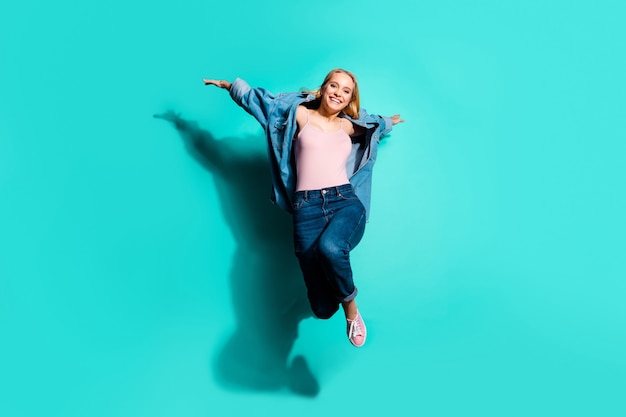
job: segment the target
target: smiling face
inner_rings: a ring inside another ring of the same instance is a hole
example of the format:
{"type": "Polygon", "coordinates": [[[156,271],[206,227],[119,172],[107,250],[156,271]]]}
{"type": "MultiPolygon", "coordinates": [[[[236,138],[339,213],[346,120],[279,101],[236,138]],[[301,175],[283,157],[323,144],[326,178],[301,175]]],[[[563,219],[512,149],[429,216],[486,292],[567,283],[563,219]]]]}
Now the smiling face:
{"type": "Polygon", "coordinates": [[[320,108],[329,113],[336,113],[341,112],[353,118],[358,118],[360,107],[360,99],[358,85],[355,75],[344,69],[337,68],[330,71],[326,76],[319,90],[315,91],[316,97],[320,103],[320,108]]]}
{"type": "Polygon", "coordinates": [[[334,72],[321,89],[321,106],[325,107],[332,112],[339,112],[345,109],[352,100],[355,86],[354,80],[348,74],[341,72],[334,72]]]}

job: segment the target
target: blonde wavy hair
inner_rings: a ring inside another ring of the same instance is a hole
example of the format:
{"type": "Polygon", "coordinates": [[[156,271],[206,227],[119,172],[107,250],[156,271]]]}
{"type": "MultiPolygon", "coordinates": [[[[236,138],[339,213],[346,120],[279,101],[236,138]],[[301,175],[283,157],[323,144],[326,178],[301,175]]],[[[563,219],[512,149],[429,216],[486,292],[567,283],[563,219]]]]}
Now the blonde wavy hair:
{"type": "Polygon", "coordinates": [[[354,119],[358,119],[360,107],[360,98],[357,79],[353,73],[347,70],[339,68],[335,68],[328,73],[320,87],[316,90],[310,91],[304,90],[307,92],[315,95],[316,101],[320,101],[322,93],[332,76],[337,73],[342,73],[347,75],[354,81],[354,87],[352,91],[352,97],[347,107],[341,112],[354,119]]]}

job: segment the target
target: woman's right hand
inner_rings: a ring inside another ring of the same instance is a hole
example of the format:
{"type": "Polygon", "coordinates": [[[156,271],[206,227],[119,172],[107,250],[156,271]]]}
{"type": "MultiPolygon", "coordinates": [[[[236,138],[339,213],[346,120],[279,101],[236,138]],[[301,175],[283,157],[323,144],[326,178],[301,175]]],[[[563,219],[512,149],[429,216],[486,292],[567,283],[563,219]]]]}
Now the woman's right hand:
{"type": "Polygon", "coordinates": [[[230,90],[231,86],[231,82],[224,80],[204,79],[203,80],[204,84],[207,85],[214,85],[221,88],[228,90],[230,90]]]}

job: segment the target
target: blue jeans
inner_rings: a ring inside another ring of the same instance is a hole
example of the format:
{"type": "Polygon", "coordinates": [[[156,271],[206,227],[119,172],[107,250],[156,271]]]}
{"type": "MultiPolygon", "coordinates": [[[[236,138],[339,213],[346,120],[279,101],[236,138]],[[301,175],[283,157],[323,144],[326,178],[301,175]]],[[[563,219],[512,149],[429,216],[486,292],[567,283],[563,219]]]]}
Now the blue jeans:
{"type": "Polygon", "coordinates": [[[331,318],[339,308],[340,303],[350,301],[356,297],[357,289],[354,285],[349,253],[360,241],[364,233],[366,218],[365,208],[354,192],[350,183],[344,185],[317,190],[299,191],[295,193],[293,201],[294,243],[295,253],[299,261],[307,290],[308,297],[313,313],[318,317],[324,319],[331,318]]]}

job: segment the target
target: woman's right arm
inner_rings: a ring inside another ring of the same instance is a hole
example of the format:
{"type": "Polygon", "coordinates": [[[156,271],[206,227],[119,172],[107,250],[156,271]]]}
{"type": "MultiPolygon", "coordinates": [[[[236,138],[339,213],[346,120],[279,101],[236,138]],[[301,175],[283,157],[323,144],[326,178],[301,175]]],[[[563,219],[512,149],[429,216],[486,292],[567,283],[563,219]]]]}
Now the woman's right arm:
{"type": "Polygon", "coordinates": [[[213,85],[228,90],[232,99],[241,107],[257,119],[262,126],[266,128],[268,124],[268,118],[271,105],[275,98],[274,94],[262,88],[251,88],[247,82],[237,77],[232,83],[225,80],[203,79],[204,85],[213,85]]]}
{"type": "Polygon", "coordinates": [[[228,90],[230,90],[232,83],[228,81],[224,80],[204,79],[203,78],[203,82],[207,85],[214,85],[221,88],[228,90]]]}

